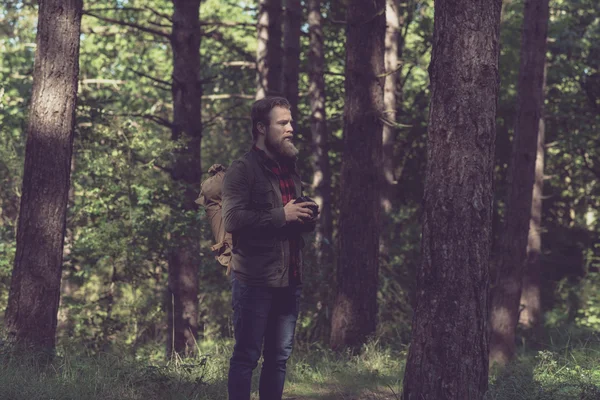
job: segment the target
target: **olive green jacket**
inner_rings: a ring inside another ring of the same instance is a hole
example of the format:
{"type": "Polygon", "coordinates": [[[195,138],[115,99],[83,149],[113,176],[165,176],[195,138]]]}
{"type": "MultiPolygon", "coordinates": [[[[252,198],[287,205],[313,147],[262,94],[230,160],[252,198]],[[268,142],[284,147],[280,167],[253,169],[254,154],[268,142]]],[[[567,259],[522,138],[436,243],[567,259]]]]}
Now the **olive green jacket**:
{"type": "MultiPolygon", "coordinates": [[[[223,219],[226,231],[232,234],[233,244],[231,266],[238,280],[245,284],[253,286],[284,287],[289,286],[290,238],[298,238],[300,251],[298,268],[302,278],[302,249],[305,243],[300,233],[314,230],[315,222],[301,224],[297,223],[286,223],[284,209],[278,177],[266,167],[258,151],[251,150],[239,159],[233,162],[226,172],[223,182],[222,194],[223,198],[223,219]]],[[[291,173],[295,185],[296,199],[302,195],[301,181],[294,167],[291,173]]]]}

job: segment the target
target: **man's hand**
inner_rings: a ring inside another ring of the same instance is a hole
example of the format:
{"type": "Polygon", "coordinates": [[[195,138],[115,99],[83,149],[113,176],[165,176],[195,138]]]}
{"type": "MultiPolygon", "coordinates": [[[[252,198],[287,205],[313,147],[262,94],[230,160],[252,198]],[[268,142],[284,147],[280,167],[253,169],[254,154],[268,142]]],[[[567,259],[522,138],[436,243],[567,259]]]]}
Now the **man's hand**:
{"type": "Polygon", "coordinates": [[[314,218],[312,212],[308,206],[315,204],[311,202],[294,203],[294,200],[292,200],[286,204],[284,208],[285,216],[287,223],[296,222],[303,223],[314,218]]]}

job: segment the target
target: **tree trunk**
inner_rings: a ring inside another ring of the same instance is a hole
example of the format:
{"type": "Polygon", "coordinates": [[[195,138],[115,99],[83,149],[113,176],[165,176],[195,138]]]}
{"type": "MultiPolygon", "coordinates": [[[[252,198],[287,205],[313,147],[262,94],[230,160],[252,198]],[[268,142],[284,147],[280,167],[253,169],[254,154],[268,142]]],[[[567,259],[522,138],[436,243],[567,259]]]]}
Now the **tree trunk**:
{"type": "Polygon", "coordinates": [[[541,239],[542,219],[542,208],[544,165],[544,145],[545,141],[544,120],[542,116],[539,126],[535,170],[535,178],[532,196],[532,201],[530,225],[528,235],[528,240],[525,271],[520,302],[524,307],[521,313],[519,322],[527,329],[531,331],[533,338],[539,340],[540,336],[542,311],[541,304],[541,264],[540,260],[542,245],[541,239]]]}
{"type": "Polygon", "coordinates": [[[398,130],[394,124],[396,123],[398,79],[399,74],[398,67],[400,23],[397,0],[386,0],[386,19],[385,52],[384,61],[386,74],[384,90],[384,109],[383,142],[382,146],[383,152],[383,183],[381,201],[381,206],[385,212],[381,230],[380,245],[380,259],[384,267],[390,264],[389,227],[394,224],[390,216],[392,209],[393,195],[396,185],[394,151],[394,147],[398,130]]]}
{"type": "Polygon", "coordinates": [[[308,0],[308,16],[310,43],[308,58],[309,78],[309,90],[311,113],[310,119],[311,123],[313,180],[312,186],[316,194],[315,200],[319,206],[320,214],[319,220],[316,228],[317,264],[328,269],[333,261],[333,221],[331,205],[331,172],[328,151],[329,153],[328,135],[326,119],[326,103],[324,73],[325,64],[324,43],[321,8],[321,0],[308,0]]]}
{"type": "Polygon", "coordinates": [[[315,231],[314,251],[316,256],[315,267],[310,273],[319,284],[318,300],[321,304],[323,311],[317,315],[321,318],[316,323],[315,335],[326,340],[330,333],[331,324],[329,318],[329,311],[332,299],[331,292],[334,273],[333,258],[334,254],[333,239],[333,228],[331,180],[331,170],[329,156],[329,144],[326,117],[326,102],[324,72],[325,68],[325,61],[323,27],[321,8],[322,0],[309,0],[307,4],[310,41],[308,55],[309,96],[311,113],[310,118],[312,149],[311,163],[313,171],[312,187],[315,194],[314,199],[319,206],[320,214],[315,231]]]}
{"type": "Polygon", "coordinates": [[[52,351],[55,346],[55,335],[57,323],[66,216],[70,179],[78,75],[79,39],[82,10],[82,0],[50,0],[40,2],[37,32],[37,46],[34,70],[34,80],[28,128],[21,202],[17,234],[17,247],[5,321],[8,332],[17,343],[39,350],[44,349],[52,351]]]}
{"type": "Polygon", "coordinates": [[[282,27],[281,23],[282,11],[282,4],[281,0],[260,0],[258,19],[257,70],[257,87],[256,100],[260,99],[266,96],[279,95],[283,95],[282,86],[283,77],[282,74],[282,58],[283,54],[281,42],[282,38],[282,27]]]}
{"type": "Polygon", "coordinates": [[[171,236],[171,249],[168,257],[169,267],[169,277],[168,321],[169,333],[167,347],[168,357],[174,354],[187,355],[195,353],[198,328],[198,263],[199,247],[191,233],[195,228],[195,222],[182,214],[196,211],[197,207],[194,201],[200,188],[201,176],[201,143],[202,131],[201,108],[202,86],[200,76],[200,50],[201,34],[199,16],[200,0],[174,0],[173,28],[171,42],[173,53],[173,75],[172,90],[174,109],[172,140],[182,143],[175,153],[172,177],[182,188],[182,209],[174,208],[172,212],[176,219],[179,213],[187,225],[185,229],[175,228],[171,236]]]}
{"type": "Polygon", "coordinates": [[[300,58],[300,39],[302,16],[302,8],[300,0],[286,0],[286,6],[283,30],[283,49],[284,53],[283,80],[283,88],[284,96],[289,100],[291,107],[292,119],[297,122],[294,125],[296,128],[298,120],[298,86],[300,58]]]}
{"type": "Polygon", "coordinates": [[[519,309],[532,204],[532,192],[535,175],[535,165],[538,137],[538,130],[543,109],[543,95],[546,42],[549,13],[549,0],[526,0],[524,14],[520,67],[518,87],[517,112],[509,173],[508,196],[503,227],[497,248],[496,269],[498,275],[491,295],[491,325],[490,362],[503,365],[513,358],[516,350],[515,341],[515,332],[519,317],[519,309]]]}
{"type": "Polygon", "coordinates": [[[500,0],[483,3],[477,0],[460,0],[452,2],[439,0],[435,2],[435,13],[432,58],[429,68],[432,92],[428,138],[428,159],[424,197],[421,265],[417,273],[416,301],[412,326],[412,339],[405,372],[403,400],[482,399],[488,385],[487,301],[489,282],[489,262],[492,239],[493,180],[496,106],[499,86],[498,72],[500,0]]]}
{"type": "Polygon", "coordinates": [[[382,127],[384,73],[385,0],[364,1],[350,0],[347,10],[345,103],[344,116],[344,150],[342,162],[339,231],[339,253],[337,269],[337,292],[332,317],[331,347],[336,348],[347,347],[358,348],[376,331],[377,317],[378,261],[379,252],[382,152],[382,127]]]}
{"type": "Polygon", "coordinates": [[[385,47],[385,66],[386,74],[384,92],[385,118],[387,122],[383,127],[383,171],[385,180],[382,201],[383,208],[388,214],[392,208],[391,192],[396,182],[394,174],[394,145],[397,130],[393,125],[396,121],[396,115],[397,101],[396,97],[398,70],[398,44],[400,27],[399,22],[398,8],[396,0],[386,0],[386,24],[385,47]]]}

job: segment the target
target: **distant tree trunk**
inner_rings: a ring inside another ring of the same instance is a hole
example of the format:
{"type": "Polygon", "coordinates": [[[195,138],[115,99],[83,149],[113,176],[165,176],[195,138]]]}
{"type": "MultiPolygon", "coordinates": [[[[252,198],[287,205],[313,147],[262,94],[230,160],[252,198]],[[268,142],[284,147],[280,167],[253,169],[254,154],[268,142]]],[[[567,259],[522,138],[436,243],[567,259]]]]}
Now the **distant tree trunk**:
{"type": "Polygon", "coordinates": [[[283,50],[284,54],[283,77],[283,89],[284,95],[289,101],[291,105],[292,119],[298,123],[298,87],[300,59],[300,38],[302,18],[302,8],[300,0],[286,0],[286,6],[283,30],[283,50]]]}
{"type": "Polygon", "coordinates": [[[491,325],[490,362],[503,365],[515,356],[515,331],[519,317],[519,309],[532,204],[532,192],[535,175],[535,164],[537,148],[539,123],[543,110],[543,95],[546,43],[549,13],[549,0],[525,0],[520,67],[518,87],[517,112],[509,173],[508,196],[503,226],[499,240],[496,258],[496,270],[498,274],[491,296],[491,325]]]}
{"type": "Polygon", "coordinates": [[[54,350],[58,311],[66,216],[70,178],[78,77],[79,39],[82,10],[82,0],[48,0],[40,2],[37,32],[37,46],[33,77],[33,87],[28,128],[21,202],[17,234],[17,247],[5,321],[8,332],[17,343],[36,349],[54,350]]]}
{"type": "Polygon", "coordinates": [[[308,58],[309,78],[309,90],[311,113],[310,119],[311,123],[313,180],[312,185],[316,194],[315,200],[319,206],[320,215],[316,230],[317,264],[321,266],[330,265],[333,260],[333,220],[331,206],[331,171],[328,153],[329,149],[326,116],[326,103],[324,73],[325,64],[323,31],[321,9],[321,0],[308,0],[308,16],[310,43],[308,58]]]}
{"type": "MultiPolygon", "coordinates": [[[[172,90],[174,109],[172,140],[181,142],[181,147],[176,150],[172,174],[172,178],[182,186],[182,207],[173,209],[173,215],[196,210],[197,206],[194,201],[199,191],[201,178],[201,143],[202,131],[201,108],[202,86],[200,76],[200,50],[201,34],[199,18],[200,0],[174,0],[173,27],[171,41],[173,52],[173,75],[172,90]]],[[[167,345],[167,355],[172,356],[174,352],[183,356],[195,353],[198,330],[198,257],[199,251],[196,238],[180,229],[176,229],[172,233],[168,260],[169,264],[168,283],[169,293],[168,306],[168,316],[169,338],[167,345]]],[[[194,221],[186,221],[190,230],[194,230],[194,221]]]]}
{"type": "Polygon", "coordinates": [[[382,152],[382,124],[384,77],[385,0],[364,1],[360,0],[350,0],[347,8],[345,104],[344,115],[344,149],[341,174],[339,234],[339,253],[337,269],[337,292],[332,317],[331,347],[336,348],[347,347],[358,348],[376,331],[377,318],[378,262],[379,252],[382,152]]]}
{"type": "Polygon", "coordinates": [[[383,125],[383,171],[385,180],[382,201],[383,208],[386,212],[390,212],[392,207],[391,193],[396,181],[394,174],[394,144],[396,137],[396,129],[392,124],[396,123],[396,118],[397,100],[396,96],[398,71],[398,46],[400,25],[399,24],[398,6],[396,0],[386,0],[386,24],[385,47],[385,66],[386,74],[384,91],[385,119],[389,122],[383,125]]]}
{"type": "Polygon", "coordinates": [[[398,67],[400,23],[397,0],[386,0],[386,19],[385,52],[384,60],[386,73],[384,91],[384,109],[383,142],[383,185],[381,193],[381,206],[385,212],[381,230],[380,245],[380,257],[383,267],[390,264],[390,259],[389,227],[393,222],[389,215],[392,211],[393,193],[396,186],[394,148],[398,129],[394,126],[396,122],[398,79],[399,74],[398,67]]]}
{"type": "Polygon", "coordinates": [[[437,0],[435,4],[435,13],[432,58],[429,69],[432,92],[428,134],[428,158],[424,199],[421,266],[417,272],[416,300],[412,325],[412,338],[405,371],[403,400],[482,399],[488,387],[488,366],[487,303],[489,283],[489,262],[492,239],[493,180],[496,106],[499,86],[498,72],[499,30],[501,0],[496,0],[483,3],[478,0],[463,0],[453,1],[437,0]]]}
{"type": "Polygon", "coordinates": [[[282,86],[283,77],[282,72],[282,59],[283,54],[281,42],[282,38],[282,26],[281,22],[282,12],[282,4],[281,0],[260,0],[259,8],[258,21],[257,70],[257,87],[256,100],[260,99],[266,96],[279,95],[283,95],[282,86]]]}
{"type": "Polygon", "coordinates": [[[540,334],[542,314],[541,301],[541,264],[540,259],[542,247],[541,235],[542,223],[542,200],[544,176],[544,149],[545,139],[544,120],[542,116],[540,123],[538,133],[537,152],[535,168],[535,178],[532,195],[532,201],[530,225],[528,235],[528,240],[525,271],[520,302],[524,307],[520,315],[520,323],[527,329],[531,330],[532,334],[535,339],[540,339],[540,334]]]}

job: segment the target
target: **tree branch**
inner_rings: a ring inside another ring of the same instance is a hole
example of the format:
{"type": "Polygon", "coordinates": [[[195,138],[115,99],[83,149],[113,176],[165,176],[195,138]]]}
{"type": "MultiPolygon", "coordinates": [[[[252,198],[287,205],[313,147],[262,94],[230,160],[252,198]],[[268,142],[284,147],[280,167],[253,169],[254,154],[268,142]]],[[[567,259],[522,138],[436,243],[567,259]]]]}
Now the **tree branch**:
{"type": "Polygon", "coordinates": [[[157,169],[172,175],[173,170],[172,168],[166,167],[160,165],[155,162],[155,158],[149,161],[141,158],[136,152],[133,151],[131,152],[133,160],[139,163],[143,164],[147,166],[152,166],[157,169]]]}
{"type": "Polygon", "coordinates": [[[126,82],[122,80],[108,79],[81,79],[80,82],[82,84],[107,84],[112,85],[116,87],[120,84],[124,83],[126,82]]]}
{"type": "Polygon", "coordinates": [[[161,28],[167,28],[172,29],[172,25],[161,24],[157,22],[151,21],[147,21],[152,25],[161,28]]]}
{"type": "Polygon", "coordinates": [[[231,39],[227,38],[221,33],[213,30],[209,32],[204,32],[204,36],[215,40],[222,44],[225,47],[239,54],[246,60],[250,62],[255,62],[256,60],[254,55],[249,53],[244,49],[233,42],[231,39]]]}
{"type": "Polygon", "coordinates": [[[242,94],[214,94],[212,95],[204,95],[203,94],[202,99],[214,100],[229,99],[253,99],[256,97],[252,95],[242,94]]]}
{"type": "Polygon", "coordinates": [[[583,158],[586,169],[587,169],[595,175],[597,179],[600,179],[600,170],[598,170],[592,166],[590,165],[587,154],[584,149],[580,149],[580,151],[582,158],[583,158]]]}
{"type": "Polygon", "coordinates": [[[164,85],[168,87],[169,91],[172,85],[171,82],[157,78],[154,77],[146,74],[142,72],[134,70],[131,68],[126,68],[135,74],[139,76],[147,78],[157,83],[164,85]]]}
{"type": "Polygon", "coordinates": [[[239,102],[235,102],[231,107],[229,107],[218,113],[206,121],[203,121],[203,126],[206,127],[206,126],[211,124],[222,116],[228,113],[232,110],[237,108],[243,103],[239,102]]]}
{"type": "Polygon", "coordinates": [[[148,6],[144,6],[144,10],[145,9],[162,18],[166,19],[172,23],[172,19],[170,15],[162,13],[148,6]]]}
{"type": "Polygon", "coordinates": [[[169,39],[171,38],[171,35],[163,31],[151,28],[137,24],[123,21],[111,18],[103,17],[92,13],[88,11],[84,11],[83,14],[89,16],[99,19],[99,20],[111,23],[136,29],[151,34],[169,39]]]}
{"type": "Polygon", "coordinates": [[[110,115],[116,116],[137,117],[146,119],[168,128],[171,129],[175,126],[172,122],[164,118],[157,116],[158,115],[139,113],[125,113],[121,114],[112,114],[110,115]]]}
{"type": "Polygon", "coordinates": [[[400,62],[399,61],[397,68],[394,69],[394,70],[383,72],[385,73],[375,76],[378,78],[383,78],[393,74],[401,70],[403,66],[404,65],[400,62]]]}
{"type": "Polygon", "coordinates": [[[332,18],[323,18],[324,22],[328,22],[334,24],[342,25],[346,25],[347,23],[346,21],[340,20],[336,20],[332,18]]]}
{"type": "Polygon", "coordinates": [[[84,13],[91,12],[113,11],[137,11],[135,12],[145,11],[144,9],[136,7],[106,7],[102,8],[96,8],[88,9],[84,10],[84,13]]]}
{"type": "Polygon", "coordinates": [[[168,21],[172,22],[172,18],[168,15],[160,12],[148,6],[142,8],[136,7],[114,7],[96,8],[85,10],[84,9],[84,13],[90,12],[115,11],[127,11],[142,12],[149,11],[155,15],[168,20],[168,21]]]}
{"type": "Polygon", "coordinates": [[[256,28],[257,24],[255,23],[244,23],[240,22],[222,21],[201,21],[199,26],[215,26],[236,27],[247,27],[256,28]]]}
{"type": "Polygon", "coordinates": [[[256,62],[244,61],[233,61],[229,62],[224,62],[221,64],[222,66],[233,67],[238,67],[255,69],[256,67],[256,62]]]}

